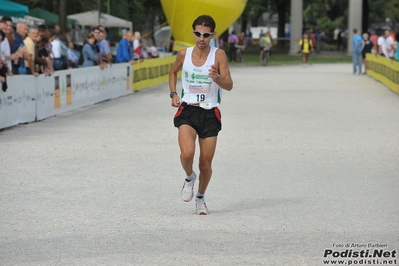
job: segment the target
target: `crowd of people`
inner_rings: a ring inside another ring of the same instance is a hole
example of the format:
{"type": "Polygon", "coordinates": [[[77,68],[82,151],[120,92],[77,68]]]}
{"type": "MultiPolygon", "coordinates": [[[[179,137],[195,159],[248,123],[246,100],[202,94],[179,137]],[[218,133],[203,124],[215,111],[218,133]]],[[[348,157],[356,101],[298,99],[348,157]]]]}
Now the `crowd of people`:
{"type": "Polygon", "coordinates": [[[45,25],[33,26],[29,26],[24,22],[19,22],[14,26],[13,22],[11,17],[3,16],[0,21],[0,81],[3,91],[7,91],[7,76],[23,74],[38,76],[41,74],[52,75],[54,71],[72,68],[94,66],[98,66],[102,69],[115,63],[131,62],[132,64],[143,59],[143,55],[141,43],[141,34],[137,32],[126,31],[123,36],[117,48],[116,56],[111,55],[110,43],[106,38],[107,33],[103,26],[99,26],[92,29],[87,35],[81,51],[75,50],[75,46],[67,34],[61,36],[59,25],[51,29],[45,25]]]}
{"type": "Polygon", "coordinates": [[[382,56],[392,60],[399,61],[399,31],[395,34],[393,30],[387,29],[385,30],[382,35],[378,36],[374,30],[367,32],[363,33],[361,37],[359,30],[355,29],[353,30],[352,47],[352,54],[353,70],[353,74],[363,74],[366,72],[362,72],[362,65],[364,64],[365,71],[367,71],[367,65],[366,54],[375,54],[375,56],[382,56]]]}

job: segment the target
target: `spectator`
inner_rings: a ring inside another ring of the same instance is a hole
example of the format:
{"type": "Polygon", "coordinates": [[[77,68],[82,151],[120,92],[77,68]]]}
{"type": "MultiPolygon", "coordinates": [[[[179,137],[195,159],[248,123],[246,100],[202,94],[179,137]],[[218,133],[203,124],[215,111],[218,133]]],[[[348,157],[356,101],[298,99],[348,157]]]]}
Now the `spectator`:
{"type": "Polygon", "coordinates": [[[39,73],[41,74],[50,75],[55,72],[54,71],[51,58],[48,53],[46,46],[50,42],[51,36],[50,32],[46,29],[41,28],[41,31],[39,27],[39,32],[37,40],[37,55],[35,58],[35,62],[40,65],[39,66],[39,73]]]}
{"type": "Polygon", "coordinates": [[[60,70],[66,69],[66,63],[64,59],[63,61],[62,54],[61,41],[58,39],[56,31],[54,34],[55,36],[51,42],[51,53],[50,55],[52,59],[52,63],[55,71],[60,70]]]}
{"type": "Polygon", "coordinates": [[[272,46],[272,42],[270,38],[270,31],[266,32],[262,38],[261,37],[259,41],[260,47],[260,63],[261,65],[265,65],[265,61],[263,60],[264,54],[265,52],[267,57],[269,56],[270,50],[272,46]]]}
{"type": "Polygon", "coordinates": [[[301,39],[300,40],[298,44],[298,53],[302,53],[302,58],[303,66],[306,67],[307,65],[310,53],[310,52],[314,51],[314,46],[311,39],[309,37],[307,33],[306,32],[303,34],[303,38],[301,39]]]}
{"type": "Polygon", "coordinates": [[[124,38],[122,38],[118,45],[117,50],[116,59],[116,63],[118,63],[129,62],[133,64],[134,62],[133,58],[132,43],[131,43],[133,35],[131,31],[127,31],[124,38]]]}
{"type": "Polygon", "coordinates": [[[93,45],[96,50],[96,51],[98,58],[95,64],[100,66],[100,67],[102,70],[105,66],[105,64],[103,63],[100,49],[98,45],[98,41],[100,32],[100,28],[102,27],[101,25],[99,29],[99,27],[97,27],[93,28],[91,33],[94,35],[95,39],[94,43],[93,45]]]}
{"type": "Polygon", "coordinates": [[[18,58],[19,57],[15,54],[11,54],[11,51],[10,44],[7,37],[10,32],[10,30],[6,22],[6,21],[1,20],[0,23],[0,30],[2,30],[5,35],[5,37],[3,41],[1,43],[0,48],[1,54],[1,58],[5,64],[6,64],[8,69],[11,73],[12,75],[12,60],[17,60],[18,58]]]}
{"type": "Polygon", "coordinates": [[[141,36],[140,32],[136,31],[137,32],[134,32],[133,49],[133,59],[135,60],[142,59],[143,57],[142,50],[142,46],[140,42],[141,38],[141,36]]]}
{"type": "Polygon", "coordinates": [[[235,46],[236,50],[236,61],[239,62],[243,61],[244,59],[245,53],[246,41],[246,37],[245,32],[241,32],[240,36],[237,38],[235,46]]]}
{"type": "Polygon", "coordinates": [[[70,69],[71,68],[77,68],[79,67],[78,63],[79,59],[76,54],[75,54],[73,50],[74,48],[74,44],[71,42],[68,43],[67,54],[67,63],[70,69]]]}
{"type": "Polygon", "coordinates": [[[385,41],[385,39],[383,35],[382,35],[378,37],[377,42],[377,53],[375,54],[379,55],[386,56],[385,41]]]}
{"type": "Polygon", "coordinates": [[[356,74],[357,70],[357,68],[359,69],[358,74],[360,75],[362,72],[362,66],[361,55],[363,39],[362,38],[358,33],[358,31],[357,29],[353,29],[353,35],[354,33],[352,40],[352,56],[353,70],[353,74],[356,74]]]}
{"type": "Polygon", "coordinates": [[[395,45],[394,39],[391,34],[391,30],[386,29],[384,33],[385,35],[385,48],[386,52],[384,53],[386,57],[391,59],[394,57],[395,45]]]}
{"type": "Polygon", "coordinates": [[[396,47],[395,60],[398,61],[399,61],[399,30],[395,35],[396,43],[396,47]]]}
{"type": "Polygon", "coordinates": [[[111,64],[112,57],[110,47],[108,42],[105,37],[106,37],[106,34],[104,30],[100,29],[99,28],[98,41],[97,43],[100,50],[102,61],[105,63],[111,64]]]}
{"type": "Polygon", "coordinates": [[[36,27],[32,27],[29,29],[28,36],[24,39],[24,44],[29,55],[28,57],[24,56],[25,60],[26,74],[37,76],[40,74],[36,71],[34,62],[36,54],[36,41],[38,33],[38,29],[36,27]]]}
{"type": "Polygon", "coordinates": [[[371,41],[370,42],[368,33],[364,33],[363,35],[362,50],[362,54],[363,62],[365,69],[364,75],[367,71],[367,62],[366,55],[369,53],[371,53],[373,45],[371,41]]]}
{"type": "Polygon", "coordinates": [[[369,39],[371,42],[373,46],[372,47],[371,53],[376,54],[377,54],[378,47],[377,46],[378,35],[376,34],[375,30],[371,30],[370,32],[370,36],[369,39]]]}
{"type": "MultiPolygon", "coordinates": [[[[2,86],[2,90],[5,91],[7,90],[7,86],[6,77],[10,74],[10,70],[8,68],[7,64],[0,59],[0,82],[2,86]]],[[[0,46],[6,38],[6,34],[1,30],[0,31],[0,46]]],[[[1,53],[1,49],[0,51],[1,53]]]]}
{"type": "Polygon", "coordinates": [[[96,49],[95,41],[95,37],[93,33],[89,33],[86,37],[86,41],[83,47],[82,52],[83,57],[84,61],[82,66],[84,67],[95,66],[98,59],[98,55],[96,49]]]}
{"type": "MultiPolygon", "coordinates": [[[[25,50],[20,48],[24,46],[23,40],[26,36],[28,32],[28,25],[24,22],[19,22],[16,27],[16,30],[13,35],[13,41],[11,42],[11,46],[10,46],[12,55],[13,54],[15,53],[19,54],[19,59],[14,61],[12,67],[12,73],[15,74],[19,74],[19,67],[24,66],[24,62],[23,58],[25,54],[25,50]]],[[[27,57],[30,55],[26,55],[27,57]]]]}
{"type": "Polygon", "coordinates": [[[229,36],[228,38],[229,48],[230,48],[229,55],[229,61],[231,62],[236,61],[236,48],[235,46],[238,38],[234,30],[233,30],[229,36]]]}

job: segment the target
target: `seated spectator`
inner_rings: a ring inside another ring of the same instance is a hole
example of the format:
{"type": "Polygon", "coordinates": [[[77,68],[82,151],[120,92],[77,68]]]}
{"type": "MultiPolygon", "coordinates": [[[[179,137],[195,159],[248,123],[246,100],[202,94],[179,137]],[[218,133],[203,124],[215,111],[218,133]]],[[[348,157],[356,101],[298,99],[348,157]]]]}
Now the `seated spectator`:
{"type": "Polygon", "coordinates": [[[90,33],[86,36],[86,41],[83,47],[82,52],[83,58],[84,60],[82,66],[84,67],[95,66],[98,59],[98,57],[95,46],[94,47],[95,38],[94,34],[90,33]]]}
{"type": "Polygon", "coordinates": [[[133,35],[131,31],[127,31],[124,38],[122,38],[118,45],[117,50],[116,59],[116,63],[120,63],[129,62],[132,64],[134,63],[133,56],[132,45],[131,43],[133,35]]]}
{"type": "Polygon", "coordinates": [[[69,68],[77,68],[79,67],[78,63],[79,59],[76,54],[75,54],[73,50],[74,48],[74,44],[71,42],[68,43],[67,56],[67,63],[69,68]]]}

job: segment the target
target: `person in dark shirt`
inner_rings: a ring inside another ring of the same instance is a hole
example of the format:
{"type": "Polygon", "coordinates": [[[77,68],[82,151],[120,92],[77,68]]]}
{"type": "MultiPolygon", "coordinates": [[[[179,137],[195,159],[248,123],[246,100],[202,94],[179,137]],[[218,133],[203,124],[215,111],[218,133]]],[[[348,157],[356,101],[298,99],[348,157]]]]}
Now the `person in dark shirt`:
{"type": "Polygon", "coordinates": [[[365,67],[365,72],[362,74],[366,74],[367,70],[367,63],[366,54],[370,53],[372,52],[373,44],[370,40],[369,38],[369,34],[368,33],[364,33],[363,35],[362,48],[362,52],[361,50],[363,63],[365,67]]]}

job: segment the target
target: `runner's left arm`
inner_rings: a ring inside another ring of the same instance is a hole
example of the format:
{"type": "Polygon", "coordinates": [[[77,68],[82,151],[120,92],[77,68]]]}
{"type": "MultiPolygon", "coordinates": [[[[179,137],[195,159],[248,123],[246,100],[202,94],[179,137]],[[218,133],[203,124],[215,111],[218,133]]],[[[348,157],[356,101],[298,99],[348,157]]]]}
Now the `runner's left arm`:
{"type": "Polygon", "coordinates": [[[233,83],[228,65],[227,60],[227,58],[224,50],[218,49],[216,52],[215,64],[210,67],[209,74],[210,76],[217,85],[223,89],[230,91],[233,87],[233,83]]]}

